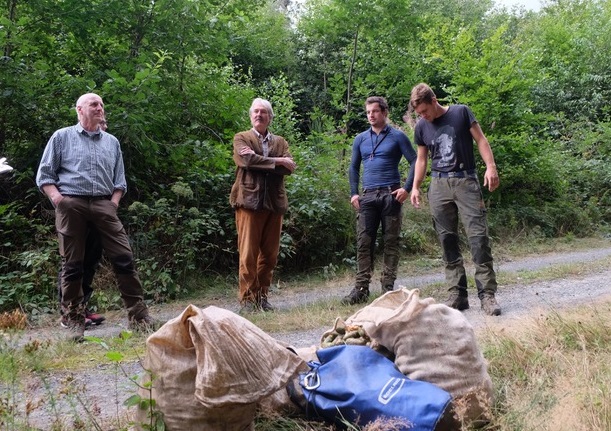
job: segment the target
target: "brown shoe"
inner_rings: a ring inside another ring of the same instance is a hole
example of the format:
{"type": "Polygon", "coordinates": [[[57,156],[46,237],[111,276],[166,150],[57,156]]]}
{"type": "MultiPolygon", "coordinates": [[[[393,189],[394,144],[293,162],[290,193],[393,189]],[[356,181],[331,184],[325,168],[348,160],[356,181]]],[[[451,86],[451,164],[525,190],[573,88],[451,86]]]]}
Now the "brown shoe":
{"type": "Polygon", "coordinates": [[[137,318],[130,318],[128,324],[128,329],[129,329],[135,332],[143,332],[141,333],[153,332],[157,330],[162,326],[161,322],[153,319],[150,315],[146,314],[145,315],[137,318]]]}
{"type": "Polygon", "coordinates": [[[462,311],[470,308],[468,297],[467,295],[463,294],[456,290],[452,290],[448,298],[444,303],[448,306],[457,310],[462,311]]]}
{"type": "Polygon", "coordinates": [[[485,294],[481,299],[481,307],[487,315],[493,316],[497,316],[501,315],[501,307],[497,302],[493,294],[485,294]]]}
{"type": "Polygon", "coordinates": [[[85,327],[86,324],[84,319],[76,320],[68,319],[67,316],[63,316],[61,322],[61,326],[67,330],[66,336],[69,341],[73,341],[79,343],[84,341],[84,337],[85,327]]]}
{"type": "MultiPolygon", "coordinates": [[[[67,316],[62,316],[60,319],[60,326],[63,328],[68,328],[69,326],[69,320],[67,316]]],[[[87,329],[91,327],[94,324],[92,320],[88,318],[85,318],[85,329],[87,329]]]]}

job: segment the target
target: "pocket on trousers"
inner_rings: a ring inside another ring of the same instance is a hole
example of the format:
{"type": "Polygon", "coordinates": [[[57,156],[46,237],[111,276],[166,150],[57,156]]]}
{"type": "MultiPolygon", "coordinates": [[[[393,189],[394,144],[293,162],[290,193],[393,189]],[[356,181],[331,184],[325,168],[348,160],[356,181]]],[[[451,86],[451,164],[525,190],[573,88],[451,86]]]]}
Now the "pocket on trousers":
{"type": "Polygon", "coordinates": [[[123,230],[123,226],[117,214],[118,207],[110,200],[100,200],[95,202],[96,216],[100,218],[101,222],[104,226],[104,230],[113,233],[117,233],[123,230]]]}
{"type": "Polygon", "coordinates": [[[66,208],[69,207],[72,202],[73,198],[65,196],[62,197],[62,198],[55,207],[56,211],[59,209],[61,210],[66,208]]]}

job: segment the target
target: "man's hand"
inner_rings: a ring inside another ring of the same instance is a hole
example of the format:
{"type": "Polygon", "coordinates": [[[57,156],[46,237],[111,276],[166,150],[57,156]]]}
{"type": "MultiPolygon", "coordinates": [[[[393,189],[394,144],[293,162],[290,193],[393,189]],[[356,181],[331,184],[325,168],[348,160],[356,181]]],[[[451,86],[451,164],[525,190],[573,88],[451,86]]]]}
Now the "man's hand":
{"type": "Polygon", "coordinates": [[[358,211],[360,208],[359,200],[359,196],[360,195],[356,194],[351,197],[351,205],[358,211]]]}
{"type": "Polygon", "coordinates": [[[412,205],[416,208],[420,208],[420,191],[419,189],[414,187],[411,191],[411,197],[410,195],[412,205]]]}
{"type": "Polygon", "coordinates": [[[488,186],[489,191],[492,192],[499,187],[500,181],[497,170],[495,165],[490,165],[492,166],[487,167],[484,177],[483,187],[488,186]]]}
{"type": "Polygon", "coordinates": [[[399,203],[403,204],[404,201],[408,199],[409,193],[403,188],[401,187],[391,193],[399,203]]]}
{"type": "Polygon", "coordinates": [[[123,195],[123,190],[119,189],[115,189],[111,197],[111,201],[117,208],[119,207],[119,203],[123,195]]]}
{"type": "Polygon", "coordinates": [[[64,199],[64,196],[58,192],[59,193],[54,194],[50,196],[49,197],[54,207],[57,207],[60,202],[64,199]]]}
{"type": "Polygon", "coordinates": [[[57,187],[53,184],[46,184],[41,187],[46,196],[49,198],[52,203],[55,208],[63,198],[63,196],[59,191],[57,187]]]}
{"type": "Polygon", "coordinates": [[[278,158],[274,158],[276,165],[280,165],[286,168],[292,173],[296,168],[296,164],[291,157],[278,157],[278,158]]]}
{"type": "Polygon", "coordinates": [[[254,150],[251,148],[247,146],[243,146],[238,150],[238,154],[241,156],[243,156],[249,154],[255,154],[254,150]]]}

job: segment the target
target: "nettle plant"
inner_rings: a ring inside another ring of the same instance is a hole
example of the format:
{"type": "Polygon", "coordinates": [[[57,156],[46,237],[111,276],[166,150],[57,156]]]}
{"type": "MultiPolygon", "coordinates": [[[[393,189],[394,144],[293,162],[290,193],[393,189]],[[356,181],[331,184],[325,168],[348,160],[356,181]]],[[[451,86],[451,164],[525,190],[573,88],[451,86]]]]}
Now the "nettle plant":
{"type": "MultiPolygon", "coordinates": [[[[129,376],[122,364],[126,356],[118,350],[123,350],[133,336],[132,331],[122,331],[116,339],[118,343],[118,349],[111,349],[107,343],[101,338],[87,336],[86,340],[100,345],[106,351],[105,358],[114,364],[116,379],[120,375],[128,376],[130,381],[133,383],[136,389],[136,393],[124,400],[123,405],[128,408],[137,408],[145,412],[146,422],[134,423],[130,423],[130,425],[136,425],[138,429],[150,431],[165,431],[165,425],[163,419],[163,413],[158,410],[156,402],[152,395],[152,390],[154,379],[154,375],[149,371],[144,368],[144,374],[129,376]]],[[[96,425],[96,429],[103,429],[96,425]]],[[[142,363],[141,358],[138,362],[142,363]]]]}

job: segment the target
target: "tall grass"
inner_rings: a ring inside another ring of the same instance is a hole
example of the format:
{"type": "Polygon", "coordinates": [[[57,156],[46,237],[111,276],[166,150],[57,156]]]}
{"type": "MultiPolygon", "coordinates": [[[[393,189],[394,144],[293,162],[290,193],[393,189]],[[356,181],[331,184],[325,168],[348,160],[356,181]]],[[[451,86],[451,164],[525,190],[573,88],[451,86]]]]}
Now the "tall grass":
{"type": "Polygon", "coordinates": [[[546,316],[526,321],[522,325],[499,329],[490,329],[479,337],[490,366],[489,371],[496,387],[496,416],[490,429],[511,431],[526,430],[539,430],[606,431],[611,429],[611,301],[572,311],[554,312],[546,316]]]}

